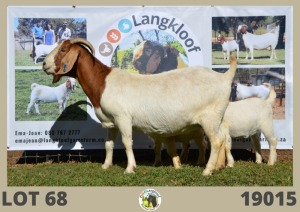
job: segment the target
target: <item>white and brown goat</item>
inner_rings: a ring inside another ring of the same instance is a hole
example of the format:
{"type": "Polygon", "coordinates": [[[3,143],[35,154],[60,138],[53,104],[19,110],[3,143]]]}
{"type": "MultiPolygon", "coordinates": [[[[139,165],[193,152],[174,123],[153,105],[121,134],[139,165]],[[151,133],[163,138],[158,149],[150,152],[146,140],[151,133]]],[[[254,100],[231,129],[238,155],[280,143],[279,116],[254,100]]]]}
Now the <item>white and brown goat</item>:
{"type": "Polygon", "coordinates": [[[236,40],[226,41],[224,35],[220,34],[219,34],[217,38],[217,39],[220,43],[222,46],[223,53],[224,59],[225,60],[229,60],[230,56],[230,52],[232,52],[236,50],[237,52],[237,59],[239,59],[239,41],[236,40]]]}
{"type": "MultiPolygon", "coordinates": [[[[279,25],[276,26],[275,30],[264,34],[260,35],[253,34],[247,31],[247,25],[242,24],[238,26],[237,32],[242,34],[242,36],[245,46],[250,52],[251,60],[253,60],[254,59],[253,54],[253,50],[256,49],[260,50],[261,49],[271,48],[271,54],[270,59],[277,59],[275,49],[277,45],[278,41],[279,33],[279,25]]],[[[248,51],[246,51],[246,58],[244,59],[248,59],[248,51]]]]}
{"type": "Polygon", "coordinates": [[[229,102],[230,86],[236,70],[237,60],[232,56],[229,70],[224,74],[216,72],[206,67],[191,67],[174,70],[154,75],[143,75],[133,74],[117,68],[108,67],[93,56],[94,48],[89,42],[83,39],[65,40],[44,59],[43,69],[46,73],[53,75],[53,83],[58,82],[62,76],[70,76],[76,78],[93,105],[96,114],[104,128],[108,128],[108,135],[105,143],[106,153],[106,158],[102,168],[107,169],[112,165],[114,143],[120,131],[127,156],[128,162],[125,173],[133,173],[136,163],[132,148],[133,144],[132,135],[132,129],[140,131],[154,138],[159,137],[169,137],[183,133],[200,125],[211,142],[211,154],[203,175],[209,175],[215,170],[225,166],[225,154],[220,150],[224,144],[224,134],[220,124],[229,102]]]}

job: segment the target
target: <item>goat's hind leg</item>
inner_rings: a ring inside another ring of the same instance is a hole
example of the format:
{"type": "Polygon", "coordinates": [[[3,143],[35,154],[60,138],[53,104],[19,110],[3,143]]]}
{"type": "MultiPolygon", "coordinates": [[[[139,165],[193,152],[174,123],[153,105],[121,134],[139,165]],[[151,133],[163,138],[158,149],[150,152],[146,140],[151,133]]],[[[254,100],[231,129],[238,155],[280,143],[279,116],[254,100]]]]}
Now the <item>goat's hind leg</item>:
{"type": "Polygon", "coordinates": [[[39,101],[36,101],[34,104],[35,109],[36,113],[40,115],[39,106],[39,101]]]}
{"type": "Polygon", "coordinates": [[[271,45],[272,50],[271,48],[271,53],[270,60],[275,59],[277,59],[277,57],[276,53],[275,48],[274,49],[271,45]]]}
{"type": "Polygon", "coordinates": [[[277,159],[277,154],[276,150],[277,146],[277,139],[274,133],[273,126],[271,123],[269,126],[262,129],[262,132],[265,136],[268,141],[269,145],[270,153],[268,161],[268,165],[274,165],[277,159]]]}
{"type": "Polygon", "coordinates": [[[232,139],[229,135],[228,137],[226,136],[225,146],[225,150],[227,162],[227,167],[233,167],[234,165],[234,159],[231,153],[232,141],[232,139]]]}
{"type": "Polygon", "coordinates": [[[167,151],[170,157],[172,158],[173,164],[176,170],[177,169],[181,168],[181,162],[179,157],[177,153],[175,142],[175,140],[173,139],[167,139],[167,141],[165,142],[167,146],[167,151]]]}
{"type": "Polygon", "coordinates": [[[256,161],[255,162],[259,164],[262,163],[261,145],[260,142],[260,134],[258,133],[255,134],[251,136],[251,141],[253,145],[255,153],[256,159],[256,161]]]}
{"type": "Polygon", "coordinates": [[[30,110],[34,104],[34,102],[30,102],[27,107],[26,115],[27,114],[31,113],[30,112],[30,110]]]}
{"type": "Polygon", "coordinates": [[[209,125],[203,126],[205,132],[209,139],[211,143],[211,151],[209,159],[205,169],[203,173],[204,176],[209,175],[211,175],[214,170],[218,170],[225,167],[225,145],[224,147],[225,141],[225,137],[222,132],[221,133],[220,127],[211,128],[209,129],[205,129],[211,124],[207,124],[209,125]]]}

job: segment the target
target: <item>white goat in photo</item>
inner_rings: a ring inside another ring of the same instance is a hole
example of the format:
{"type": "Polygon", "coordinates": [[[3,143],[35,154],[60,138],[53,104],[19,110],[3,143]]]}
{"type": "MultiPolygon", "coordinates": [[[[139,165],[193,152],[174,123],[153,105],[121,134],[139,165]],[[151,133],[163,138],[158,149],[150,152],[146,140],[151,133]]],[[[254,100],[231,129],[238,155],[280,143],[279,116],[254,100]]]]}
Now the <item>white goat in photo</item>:
{"type": "Polygon", "coordinates": [[[253,97],[257,97],[262,99],[266,99],[269,96],[270,90],[271,85],[268,83],[262,83],[264,84],[257,86],[253,86],[255,85],[247,86],[239,83],[238,82],[236,91],[237,93],[237,99],[240,100],[253,97]]]}
{"type": "Polygon", "coordinates": [[[58,102],[59,106],[59,113],[61,114],[64,109],[66,108],[67,102],[72,91],[76,90],[75,89],[76,80],[73,78],[68,78],[65,83],[62,84],[57,87],[51,87],[34,83],[31,84],[31,90],[30,103],[28,104],[27,111],[26,113],[29,114],[31,108],[34,106],[37,114],[40,114],[39,107],[39,103],[42,101],[46,103],[57,102],[58,102]]]}
{"type": "MultiPolygon", "coordinates": [[[[253,60],[254,59],[253,54],[253,50],[256,49],[260,50],[261,49],[265,49],[270,47],[272,52],[271,53],[270,59],[277,59],[275,49],[277,45],[278,41],[279,33],[279,25],[276,26],[275,30],[273,30],[267,33],[260,35],[253,34],[249,32],[247,32],[247,25],[239,25],[237,31],[237,32],[242,34],[243,40],[246,48],[249,49],[251,56],[251,60],[253,60]]],[[[246,51],[246,58],[244,59],[248,59],[248,51],[246,51]]]]}
{"type": "MultiPolygon", "coordinates": [[[[42,56],[45,55],[47,55],[59,44],[55,43],[51,45],[39,44],[41,45],[36,45],[35,41],[34,43],[35,47],[35,51],[34,64],[38,63],[37,62],[37,59],[42,56]]],[[[33,54],[34,56],[34,53],[33,54]]]]}
{"type": "Polygon", "coordinates": [[[230,52],[232,52],[236,50],[237,52],[237,59],[239,59],[239,41],[235,40],[227,41],[225,41],[225,39],[224,35],[219,34],[217,38],[217,40],[221,43],[224,57],[224,60],[229,60],[230,54],[230,52]]]}

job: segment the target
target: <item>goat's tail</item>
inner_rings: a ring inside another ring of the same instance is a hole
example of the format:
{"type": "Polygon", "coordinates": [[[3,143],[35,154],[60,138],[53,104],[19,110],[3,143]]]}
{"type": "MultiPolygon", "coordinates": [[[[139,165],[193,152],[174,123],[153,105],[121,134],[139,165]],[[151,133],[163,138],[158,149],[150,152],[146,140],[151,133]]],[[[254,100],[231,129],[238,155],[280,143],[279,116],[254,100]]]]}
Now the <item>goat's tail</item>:
{"type": "MultiPolygon", "coordinates": [[[[270,92],[268,97],[265,101],[272,105],[274,105],[276,97],[276,93],[273,87],[270,86],[270,88],[269,86],[270,92]]],[[[265,84],[270,84],[268,83],[267,83],[265,84]]]]}
{"type": "Polygon", "coordinates": [[[230,67],[226,73],[225,72],[225,77],[228,79],[232,80],[234,77],[236,72],[237,66],[237,58],[236,60],[235,56],[231,56],[230,59],[230,67]]]}
{"type": "Polygon", "coordinates": [[[36,83],[32,83],[31,86],[31,90],[32,90],[39,85],[36,83]]]}

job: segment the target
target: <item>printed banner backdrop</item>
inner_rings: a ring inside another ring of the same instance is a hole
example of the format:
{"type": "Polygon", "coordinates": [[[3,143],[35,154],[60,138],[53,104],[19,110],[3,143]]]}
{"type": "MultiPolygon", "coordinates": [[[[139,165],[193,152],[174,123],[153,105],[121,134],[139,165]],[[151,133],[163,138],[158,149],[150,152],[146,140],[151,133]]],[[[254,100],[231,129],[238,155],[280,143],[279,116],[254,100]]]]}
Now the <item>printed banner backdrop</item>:
{"type": "MultiPolygon", "coordinates": [[[[135,74],[156,74],[178,68],[193,66],[205,66],[219,72],[225,72],[228,68],[227,52],[223,51],[225,45],[234,45],[233,55],[239,56],[239,63],[237,72],[233,82],[232,92],[235,84],[258,86],[269,83],[276,92],[277,96],[273,108],[273,121],[275,133],[278,140],[278,149],[293,149],[293,61],[292,48],[293,44],[292,13],[292,7],[287,6],[269,7],[237,7],[213,7],[209,6],[177,7],[144,7],[140,6],[128,7],[109,7],[8,7],[8,67],[7,71],[8,79],[8,137],[7,146],[8,150],[47,150],[70,149],[103,149],[106,132],[95,115],[93,107],[89,100],[78,83],[63,77],[57,84],[52,84],[52,76],[46,75],[42,70],[43,59],[49,50],[55,47],[57,40],[73,38],[85,38],[93,44],[96,57],[106,65],[118,67],[135,74]],[[246,56],[245,37],[247,33],[263,35],[268,33],[276,37],[275,45],[269,39],[259,39],[265,47],[253,50],[253,59],[250,51],[247,61],[246,56]],[[39,91],[40,85],[54,87],[58,86],[66,88],[66,81],[71,82],[71,86],[67,92],[69,96],[62,99],[67,100],[65,109],[61,112],[58,102],[52,96],[55,90],[45,95],[47,87],[39,91]],[[238,33],[238,28],[245,24],[246,34],[238,33]],[[42,96],[42,101],[37,101],[36,96],[42,96]],[[276,48],[274,54],[272,48],[273,44],[276,48]],[[33,43],[33,33],[36,39],[33,43]],[[34,59],[33,48],[36,55],[34,59]]],[[[153,148],[153,142],[145,135],[141,133],[133,133],[134,148],[153,148]]],[[[233,140],[233,148],[247,148],[251,147],[250,139],[239,138],[233,140]]],[[[262,133],[260,138],[263,150],[268,148],[268,143],[262,133]]],[[[233,91],[229,101],[236,101],[239,95],[233,91]]],[[[117,139],[116,148],[123,148],[120,138],[117,139]]],[[[192,141],[192,148],[197,147],[192,141]]]]}

